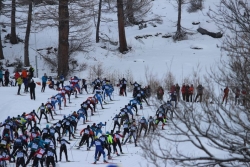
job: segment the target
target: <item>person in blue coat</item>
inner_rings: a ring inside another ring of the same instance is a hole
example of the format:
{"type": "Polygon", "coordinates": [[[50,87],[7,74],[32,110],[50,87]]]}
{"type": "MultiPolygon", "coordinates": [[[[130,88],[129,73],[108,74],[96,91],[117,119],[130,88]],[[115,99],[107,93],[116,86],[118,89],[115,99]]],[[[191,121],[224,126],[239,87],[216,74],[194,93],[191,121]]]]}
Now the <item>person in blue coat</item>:
{"type": "Polygon", "coordinates": [[[46,87],[46,85],[48,78],[45,72],[44,75],[42,78],[42,85],[41,92],[44,92],[46,87]]]}
{"type": "Polygon", "coordinates": [[[2,84],[2,86],[4,86],[3,79],[3,73],[1,68],[0,70],[0,81],[2,84]]]}
{"type": "Polygon", "coordinates": [[[100,133],[102,134],[102,130],[101,130],[103,126],[106,126],[106,121],[104,125],[101,121],[98,125],[97,123],[97,127],[95,133],[96,131],[96,135],[97,137],[99,132],[100,133]]]}
{"type": "Polygon", "coordinates": [[[104,154],[103,155],[103,161],[104,163],[108,163],[106,160],[106,155],[103,148],[104,148],[104,144],[102,140],[98,139],[97,135],[96,137],[95,135],[95,139],[91,144],[89,148],[88,146],[88,151],[94,144],[96,149],[95,152],[95,159],[94,163],[95,165],[97,161],[97,157],[98,153],[104,154]]]}
{"type": "Polygon", "coordinates": [[[96,92],[94,96],[98,101],[100,104],[102,108],[103,110],[104,108],[102,104],[103,97],[102,96],[102,91],[99,87],[95,92],[96,92]]]}

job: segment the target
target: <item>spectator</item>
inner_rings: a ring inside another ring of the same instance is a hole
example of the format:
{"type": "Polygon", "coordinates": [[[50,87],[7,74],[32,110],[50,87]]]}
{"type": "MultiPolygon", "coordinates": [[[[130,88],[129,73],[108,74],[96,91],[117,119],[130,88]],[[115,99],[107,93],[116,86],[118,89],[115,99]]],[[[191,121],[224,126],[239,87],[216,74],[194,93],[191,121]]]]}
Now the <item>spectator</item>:
{"type": "Polygon", "coordinates": [[[21,86],[23,82],[23,80],[21,76],[19,74],[19,76],[16,81],[17,81],[18,85],[18,90],[17,95],[20,95],[20,92],[21,86]]]}
{"type": "Polygon", "coordinates": [[[31,79],[30,84],[29,82],[28,86],[30,89],[30,98],[35,100],[35,92],[36,84],[35,84],[33,79],[31,79]]]}
{"type": "Polygon", "coordinates": [[[42,87],[41,92],[44,92],[45,90],[48,78],[45,72],[44,75],[42,78],[42,87]]]}
{"type": "Polygon", "coordinates": [[[31,66],[30,65],[29,72],[29,76],[31,80],[34,76],[34,68],[31,66]]]}
{"type": "Polygon", "coordinates": [[[197,94],[195,98],[195,102],[203,102],[202,101],[203,89],[204,89],[202,85],[200,83],[197,88],[197,94]],[[199,96],[200,100],[198,101],[197,100],[199,96]]]}
{"type": "Polygon", "coordinates": [[[62,85],[61,88],[65,87],[64,86],[64,81],[65,79],[62,73],[59,78],[60,80],[60,84],[62,85]]]}
{"type": "Polygon", "coordinates": [[[224,94],[222,102],[222,105],[225,99],[225,104],[227,104],[228,97],[229,91],[228,85],[224,90],[224,94]]]}
{"type": "Polygon", "coordinates": [[[17,83],[17,79],[21,76],[20,75],[18,71],[16,71],[14,76],[15,80],[15,87],[17,83]]]}
{"type": "Polygon", "coordinates": [[[9,72],[7,68],[4,75],[5,82],[5,86],[8,86],[9,82],[9,72]]]}
{"type": "Polygon", "coordinates": [[[2,67],[0,70],[0,81],[2,84],[3,87],[4,85],[3,80],[3,76],[2,67]]]}

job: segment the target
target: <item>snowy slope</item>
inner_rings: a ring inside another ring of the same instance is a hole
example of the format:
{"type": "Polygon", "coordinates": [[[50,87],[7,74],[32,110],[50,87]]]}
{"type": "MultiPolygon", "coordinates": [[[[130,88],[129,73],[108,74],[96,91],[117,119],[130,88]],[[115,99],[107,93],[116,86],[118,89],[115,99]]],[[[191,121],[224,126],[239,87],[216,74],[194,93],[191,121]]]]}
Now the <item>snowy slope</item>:
{"type": "MultiPolygon", "coordinates": [[[[112,50],[118,48],[104,43],[96,44],[93,41],[93,51],[87,54],[80,53],[77,57],[78,62],[86,62],[90,65],[94,65],[101,62],[108,71],[118,71],[124,75],[129,69],[134,76],[134,80],[145,83],[145,68],[148,67],[157,78],[161,78],[165,75],[167,71],[171,71],[175,76],[178,83],[181,85],[185,78],[191,76],[193,71],[197,71],[199,76],[203,76],[210,67],[216,66],[220,59],[220,48],[216,47],[221,45],[222,39],[214,39],[208,36],[203,36],[196,31],[199,25],[192,25],[192,21],[199,22],[202,27],[212,31],[218,31],[216,27],[206,15],[208,11],[209,7],[213,7],[217,0],[207,0],[202,11],[196,13],[190,14],[186,12],[186,6],[183,7],[182,20],[182,26],[189,29],[195,35],[190,35],[187,40],[179,41],[174,43],[171,38],[161,38],[166,34],[174,34],[176,27],[177,13],[174,6],[175,1],[165,0],[152,0],[153,6],[150,17],[157,14],[163,19],[163,24],[157,24],[157,28],[150,25],[146,28],[141,30],[136,26],[126,28],[127,43],[132,49],[128,54],[122,54],[112,50]],[[136,40],[135,37],[139,35],[152,35],[152,37],[136,40]],[[203,48],[198,51],[190,48],[194,46],[203,48]],[[101,49],[102,45],[106,45],[109,49],[101,49]],[[160,32],[162,35],[154,36],[160,32]]],[[[17,87],[0,87],[0,108],[2,117],[2,121],[8,116],[16,116],[24,112],[28,112],[39,107],[42,102],[45,103],[49,97],[56,94],[57,92],[46,88],[45,94],[40,92],[39,85],[36,90],[37,97],[35,101],[30,100],[28,95],[20,96],[16,96],[17,87]]],[[[57,29],[47,28],[40,32],[31,34],[30,49],[30,54],[31,64],[35,66],[35,53],[32,49],[36,48],[57,47],[57,29]]],[[[108,105],[109,109],[101,110],[99,105],[98,112],[91,119],[91,124],[95,122],[107,122],[106,131],[110,131],[112,126],[112,118],[131,98],[131,93],[126,97],[118,96],[117,89],[113,97],[118,100],[108,105]]],[[[121,164],[124,167],[128,167],[133,166],[137,167],[142,166],[151,166],[139,155],[142,151],[139,147],[135,148],[133,144],[128,144],[123,146],[123,150],[126,154],[124,156],[116,157],[112,162],[121,164]]],[[[90,151],[86,151],[86,146],[81,150],[72,149],[68,151],[69,159],[76,162],[64,163],[57,163],[61,167],[67,167],[73,165],[76,167],[87,166],[93,166],[94,147],[90,151]]],[[[5,44],[4,52],[6,59],[12,60],[23,55],[23,45],[13,45],[5,44]]],[[[106,34],[115,41],[118,41],[117,22],[103,23],[102,21],[100,31],[106,34]]],[[[81,103],[87,99],[90,95],[82,94],[77,99],[73,98],[70,106],[63,109],[60,114],[70,114],[71,112],[79,109],[81,103]]],[[[51,74],[49,69],[38,55],[38,65],[39,81],[43,73],[51,74]]],[[[156,111],[146,107],[144,110],[139,110],[140,114],[146,116],[152,115],[156,111]]],[[[83,72],[78,72],[75,74],[81,78],[87,78],[89,69],[83,72]]],[[[24,30],[17,28],[18,34],[24,38],[24,30]]],[[[116,14],[104,15],[102,16],[116,19],[116,14]]],[[[46,126],[45,120],[42,120],[41,128],[46,126]]],[[[87,126],[85,125],[79,125],[79,130],[87,126]]],[[[71,147],[77,141],[71,141],[71,147]]],[[[56,116],[57,120],[63,116],[56,116]]],[[[7,19],[1,16],[1,20],[7,19]]],[[[7,34],[3,32],[2,37],[7,34]]],[[[97,165],[101,167],[107,165],[97,165]]]]}
{"type": "MultiPolygon", "coordinates": [[[[49,98],[53,95],[57,94],[57,91],[46,88],[45,93],[40,93],[41,87],[37,85],[36,92],[36,100],[30,100],[29,95],[21,92],[22,96],[15,95],[17,91],[17,87],[0,87],[1,94],[5,96],[1,100],[0,111],[1,109],[1,117],[2,121],[9,116],[13,117],[21,114],[24,112],[28,113],[34,109],[36,110],[40,106],[42,102],[46,103],[48,98],[49,98]]],[[[85,128],[87,125],[91,125],[94,123],[107,122],[106,129],[104,126],[102,132],[109,131],[113,128],[112,119],[114,115],[119,113],[121,107],[128,103],[131,98],[131,93],[128,94],[129,97],[117,96],[117,90],[115,90],[114,94],[114,99],[119,101],[115,101],[110,104],[103,106],[110,109],[103,109],[98,105],[98,109],[94,116],[90,117],[91,122],[90,122],[82,126],[82,121],[79,121],[77,135],[79,135],[81,129],[85,128]]],[[[68,154],[69,160],[74,162],[65,163],[64,153],[62,157],[62,162],[58,162],[59,167],[67,167],[73,165],[77,167],[84,166],[96,166],[92,164],[94,160],[94,147],[91,148],[91,151],[86,151],[86,144],[79,150],[72,146],[79,142],[80,139],[74,139],[68,147],[68,154]]],[[[127,144],[122,147],[123,151],[125,154],[118,157],[117,158],[115,154],[113,155],[114,159],[109,161],[115,163],[122,164],[123,167],[130,166],[146,166],[147,162],[139,155],[141,151],[139,147],[134,147],[134,144],[127,144]]],[[[72,111],[76,111],[80,108],[80,104],[92,95],[84,93],[77,98],[73,97],[70,104],[66,104],[70,107],[66,107],[61,110],[57,109],[57,113],[62,115],[55,116],[55,120],[50,121],[54,123],[63,118],[63,114],[67,115],[72,113],[72,111]]],[[[151,109],[146,107],[145,109],[138,112],[140,115],[152,113],[151,109]]],[[[42,119],[39,129],[43,129],[47,124],[45,119],[42,119]]],[[[59,154],[59,146],[57,149],[58,156],[59,154]]],[[[102,156],[99,162],[102,163],[102,156]]],[[[107,166],[105,164],[97,166],[107,166]]],[[[88,89],[92,91],[91,87],[88,89]]],[[[64,138],[68,140],[68,137],[64,138]]]]}

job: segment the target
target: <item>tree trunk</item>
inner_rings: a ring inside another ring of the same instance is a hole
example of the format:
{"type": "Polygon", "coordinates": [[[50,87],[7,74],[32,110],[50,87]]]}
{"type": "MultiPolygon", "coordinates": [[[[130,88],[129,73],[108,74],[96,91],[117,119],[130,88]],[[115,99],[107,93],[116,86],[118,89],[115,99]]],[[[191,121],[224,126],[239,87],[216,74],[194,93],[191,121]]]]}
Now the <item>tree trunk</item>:
{"type": "Polygon", "coordinates": [[[99,41],[99,32],[100,24],[101,14],[101,10],[102,0],[99,0],[99,5],[98,14],[98,18],[96,32],[96,43],[100,42],[99,41]]]}
{"type": "Polygon", "coordinates": [[[182,3],[183,0],[178,0],[178,14],[177,27],[177,33],[180,33],[181,31],[181,9],[182,5],[183,1],[182,3]]]}
{"type": "Polygon", "coordinates": [[[32,15],[32,9],[33,11],[32,7],[33,3],[32,5],[32,0],[30,0],[29,3],[28,17],[27,22],[26,32],[25,36],[24,49],[24,65],[27,66],[25,67],[30,66],[29,55],[29,45],[30,31],[31,27],[32,15]]]}
{"type": "Polygon", "coordinates": [[[68,40],[69,34],[69,17],[68,4],[68,0],[59,0],[59,31],[59,36],[58,55],[58,75],[62,74],[65,76],[67,76],[69,69],[68,60],[69,62],[69,44],[68,40]]]}
{"type": "Polygon", "coordinates": [[[0,31],[0,60],[4,59],[3,48],[2,50],[3,47],[2,46],[1,33],[0,31]]]}
{"type": "Polygon", "coordinates": [[[117,8],[118,15],[117,13],[118,19],[118,23],[119,39],[119,50],[122,54],[123,52],[128,50],[127,45],[125,33],[124,22],[123,4],[123,0],[117,0],[117,6],[118,10],[117,8]]]}
{"type": "Polygon", "coordinates": [[[12,0],[12,4],[11,17],[11,32],[10,39],[10,43],[15,44],[17,44],[18,43],[16,33],[16,24],[15,20],[16,6],[16,0],[12,0]]]}

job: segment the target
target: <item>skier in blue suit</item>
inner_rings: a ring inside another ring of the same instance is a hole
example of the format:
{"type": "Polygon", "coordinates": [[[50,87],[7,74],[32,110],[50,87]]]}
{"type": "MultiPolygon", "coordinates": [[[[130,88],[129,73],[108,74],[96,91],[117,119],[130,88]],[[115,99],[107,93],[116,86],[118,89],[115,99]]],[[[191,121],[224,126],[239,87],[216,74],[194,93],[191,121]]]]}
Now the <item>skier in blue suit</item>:
{"type": "Polygon", "coordinates": [[[102,140],[98,139],[97,135],[96,137],[95,135],[95,139],[91,144],[89,148],[88,146],[88,151],[94,144],[96,149],[95,152],[95,159],[94,164],[96,164],[97,160],[97,156],[99,152],[102,154],[103,154],[103,161],[104,163],[108,163],[106,160],[106,155],[103,149],[104,148],[104,144],[102,140]]]}

